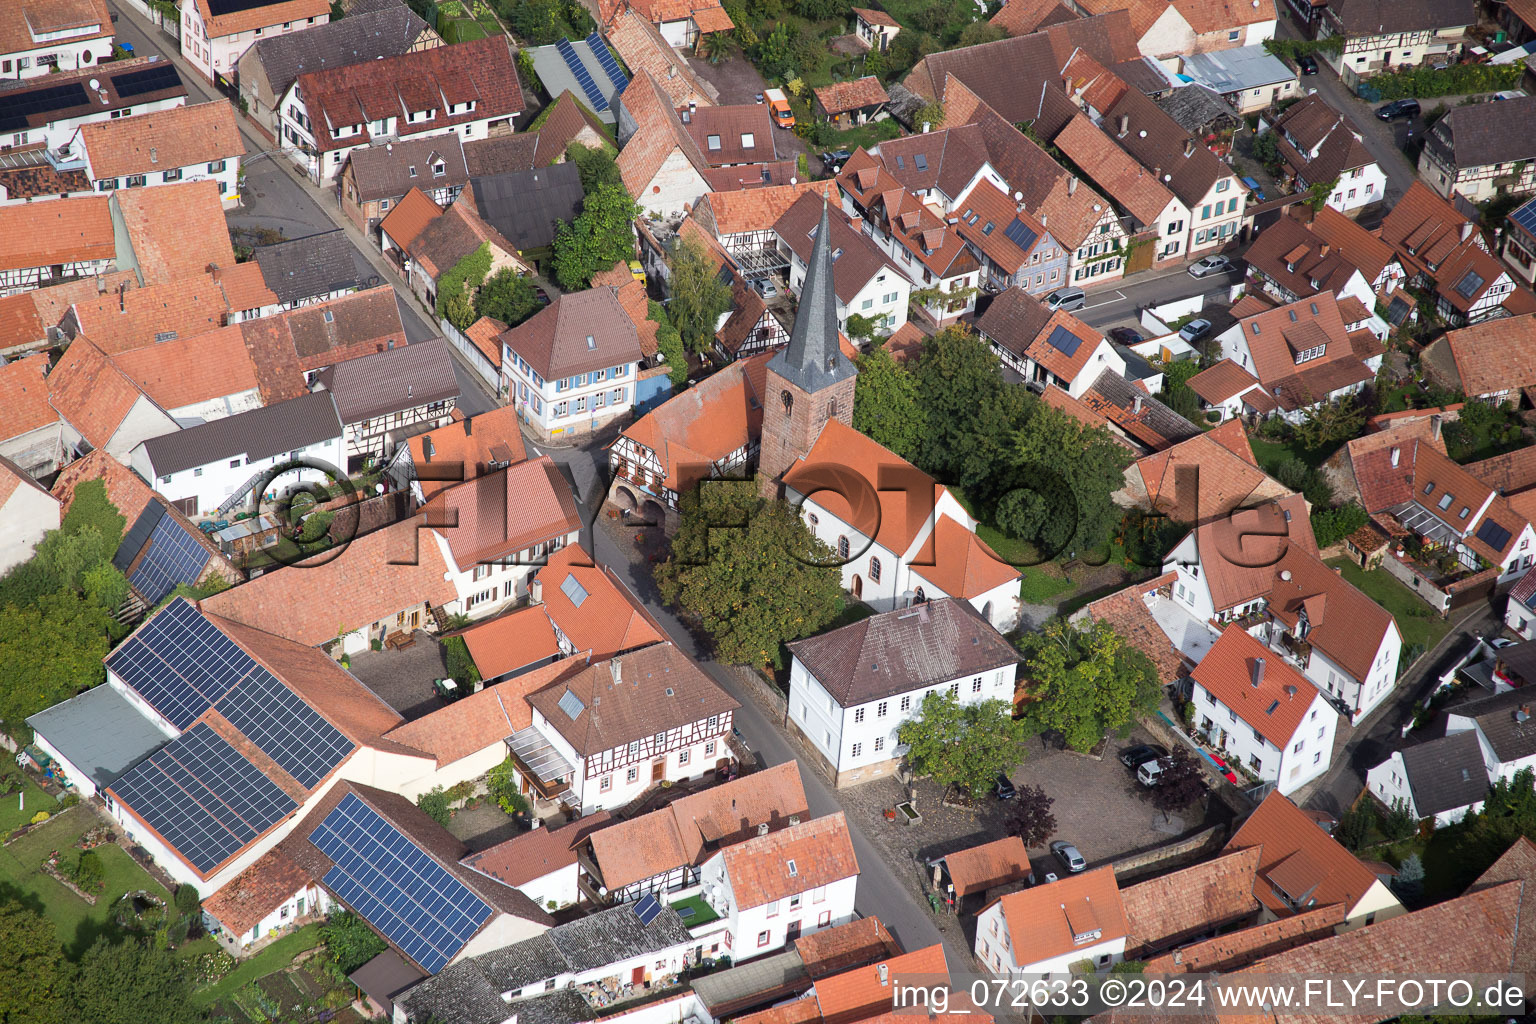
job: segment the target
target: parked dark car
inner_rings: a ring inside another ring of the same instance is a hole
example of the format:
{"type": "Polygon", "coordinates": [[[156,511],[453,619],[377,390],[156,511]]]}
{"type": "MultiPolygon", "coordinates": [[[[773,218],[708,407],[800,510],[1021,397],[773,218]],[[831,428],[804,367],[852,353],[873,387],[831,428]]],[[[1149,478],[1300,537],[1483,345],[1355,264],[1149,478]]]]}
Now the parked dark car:
{"type": "Polygon", "coordinates": [[[1140,767],[1145,762],[1168,756],[1168,751],[1160,745],[1141,744],[1128,748],[1120,753],[1119,759],[1126,768],[1134,770],[1140,767]]]}
{"type": "Polygon", "coordinates": [[[1107,335],[1109,339],[1124,345],[1134,345],[1145,340],[1141,334],[1132,328],[1124,327],[1111,328],[1107,335]]]}
{"type": "Polygon", "coordinates": [[[1297,61],[1298,68],[1300,75],[1316,75],[1319,69],[1318,64],[1314,56],[1307,54],[1299,57],[1297,61]]]}
{"type": "Polygon", "coordinates": [[[840,150],[824,152],[819,155],[822,162],[829,169],[835,166],[839,167],[850,158],[851,152],[845,149],[840,150]]]}
{"type": "Polygon", "coordinates": [[[1384,121],[1389,121],[1401,118],[1417,118],[1421,111],[1420,104],[1416,99],[1404,98],[1387,103],[1375,111],[1377,118],[1384,121]]]}
{"type": "Polygon", "coordinates": [[[1000,800],[1012,800],[1016,795],[1016,787],[1008,777],[1003,774],[998,774],[993,791],[995,796],[1000,800]]]}

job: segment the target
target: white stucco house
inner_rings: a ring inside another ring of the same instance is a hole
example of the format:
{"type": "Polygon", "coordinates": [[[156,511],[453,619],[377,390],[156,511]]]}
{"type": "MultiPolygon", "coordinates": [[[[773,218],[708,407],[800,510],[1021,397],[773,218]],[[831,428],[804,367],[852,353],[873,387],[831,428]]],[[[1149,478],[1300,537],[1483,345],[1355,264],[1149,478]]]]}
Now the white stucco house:
{"type": "Polygon", "coordinates": [[[1450,733],[1439,738],[1394,751],[1388,758],[1367,772],[1366,784],[1370,794],[1388,808],[1402,804],[1418,820],[1433,818],[1436,827],[1445,827],[1481,810],[1489,787],[1489,775],[1483,759],[1482,738],[1478,729],[1450,733]]]}
{"type": "Polygon", "coordinates": [[[179,0],[181,52],[187,61],[209,81],[236,84],[238,60],[257,40],[296,31],[330,22],[330,8],[326,0],[257,0],[253,3],[232,3],[227,0],[179,0]]]}
{"type": "Polygon", "coordinates": [[[35,548],[49,530],[58,528],[61,518],[59,500],[14,462],[0,455],[0,575],[31,558],[35,548]]]}
{"type": "Polygon", "coordinates": [[[1112,865],[1107,865],[1087,871],[1063,876],[1059,881],[1009,893],[985,906],[977,917],[974,951],[978,960],[995,974],[1004,978],[1016,975],[1041,976],[1047,981],[1070,979],[1078,965],[1090,965],[1093,972],[1104,971],[1123,958],[1129,929],[1112,865]]]}
{"type": "Polygon", "coordinates": [[[852,921],[859,869],[844,813],[840,812],[803,822],[728,847],[701,866],[701,896],[726,922],[726,944],[736,963],[784,949],[797,938],[852,921]]]}
{"type": "Polygon", "coordinates": [[[927,694],[950,692],[965,705],[1001,699],[1011,708],[1018,651],[963,601],[945,598],[879,614],[827,633],[792,643],[788,720],[819,752],[838,785],[874,780],[895,770],[903,751],[897,735],[900,726],[918,716],[927,694]]]}

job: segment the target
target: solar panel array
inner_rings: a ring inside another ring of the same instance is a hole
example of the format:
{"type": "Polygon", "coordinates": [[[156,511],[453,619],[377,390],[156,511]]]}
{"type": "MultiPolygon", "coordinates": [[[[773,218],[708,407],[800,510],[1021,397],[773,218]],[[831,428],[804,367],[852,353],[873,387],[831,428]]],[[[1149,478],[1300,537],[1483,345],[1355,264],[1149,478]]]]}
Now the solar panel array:
{"type": "Polygon", "coordinates": [[[334,863],[322,880],[326,887],[429,974],[437,975],[493,914],[492,907],[354,794],[347,794],[311,835],[309,840],[334,863]]]}
{"type": "Polygon", "coordinates": [[[594,31],[586,37],[586,42],[596,57],[614,86],[621,92],[629,83],[629,79],[616,60],[599,34],[594,31]]]}
{"type": "Polygon", "coordinates": [[[151,92],[175,88],[181,85],[181,81],[175,68],[168,62],[160,62],[153,66],[119,75],[112,76],[112,83],[120,99],[136,96],[151,92]]]}
{"type": "Polygon", "coordinates": [[[572,574],[566,578],[560,585],[561,591],[571,602],[575,607],[580,608],[588,596],[588,592],[572,574]]]}
{"type": "Polygon", "coordinates": [[[1468,271],[1454,289],[1465,298],[1470,299],[1484,283],[1484,278],[1474,271],[1468,271]]]}
{"type": "Polygon", "coordinates": [[[70,109],[87,104],[89,99],[85,86],[79,82],[63,85],[21,91],[8,95],[0,94],[0,130],[26,129],[32,116],[70,109]]]}
{"type": "Polygon", "coordinates": [[[129,807],[201,873],[209,873],[298,807],[296,802],[206,724],[198,724],[117,780],[111,788],[119,802],[129,807]]]}
{"type": "Polygon", "coordinates": [[[1017,246],[1021,251],[1028,253],[1039,235],[1016,217],[1005,228],[1005,236],[1017,246]]]}
{"type": "Polygon", "coordinates": [[[126,572],[164,514],[165,508],[160,502],[151,500],[145,507],[126,534],[112,560],[115,567],[122,571],[126,572]]]}
{"type": "Polygon", "coordinates": [[[1065,327],[1057,326],[1047,338],[1048,344],[1055,348],[1069,358],[1073,357],[1083,340],[1065,327]]]}
{"type": "Polygon", "coordinates": [[[312,788],[356,747],[352,742],[266,669],[256,665],[252,673],[217,703],[217,710],[244,735],[306,789],[312,788]]]}
{"type": "Polygon", "coordinates": [[[275,5],[280,0],[209,0],[209,9],[214,17],[240,12],[260,7],[275,5]]]}
{"type": "Polygon", "coordinates": [[[1485,519],[1476,530],[1476,537],[1493,549],[1501,552],[1511,539],[1512,534],[1509,530],[1490,519],[1485,519]]]}
{"type": "Polygon", "coordinates": [[[1536,236],[1536,199],[1525,204],[1509,215],[1509,219],[1518,224],[1532,234],[1536,236]]]}
{"type": "Polygon", "coordinates": [[[107,658],[107,667],[178,729],[184,729],[216,703],[256,667],[254,660],[202,615],[190,602],[179,598],[155,616],[107,658]]]}
{"type": "Polygon", "coordinates": [[[179,585],[196,583],[209,559],[209,553],[187,529],[172,516],[162,516],[150,535],[148,549],[130,578],[130,584],[148,604],[155,605],[179,585]]]}
{"type": "Polygon", "coordinates": [[[600,112],[608,109],[609,105],[607,99],[599,89],[568,39],[562,37],[555,46],[585,94],[591,107],[596,111],[600,112]]]}
{"type": "Polygon", "coordinates": [[[634,913],[642,925],[648,925],[660,915],[662,907],[658,899],[652,894],[647,893],[634,905],[634,913]]]}

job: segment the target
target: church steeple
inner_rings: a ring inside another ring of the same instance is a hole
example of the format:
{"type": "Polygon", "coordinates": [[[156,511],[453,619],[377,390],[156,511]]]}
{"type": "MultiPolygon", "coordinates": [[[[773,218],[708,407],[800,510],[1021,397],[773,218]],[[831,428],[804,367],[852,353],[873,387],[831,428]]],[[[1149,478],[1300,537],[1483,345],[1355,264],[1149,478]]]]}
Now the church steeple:
{"type": "Polygon", "coordinates": [[[839,344],[836,311],[837,301],[833,285],[833,261],[829,222],[830,205],[824,199],[789,344],[769,361],[769,368],[807,393],[814,393],[855,375],[855,366],[842,352],[839,344]]]}
{"type": "Polygon", "coordinates": [[[851,426],[857,369],[840,347],[833,276],[834,257],[830,237],[830,207],[824,199],[789,344],[767,362],[765,406],[759,460],[759,476],[764,495],[776,496],[780,478],[793,464],[808,453],[826,422],[833,418],[851,426]]]}

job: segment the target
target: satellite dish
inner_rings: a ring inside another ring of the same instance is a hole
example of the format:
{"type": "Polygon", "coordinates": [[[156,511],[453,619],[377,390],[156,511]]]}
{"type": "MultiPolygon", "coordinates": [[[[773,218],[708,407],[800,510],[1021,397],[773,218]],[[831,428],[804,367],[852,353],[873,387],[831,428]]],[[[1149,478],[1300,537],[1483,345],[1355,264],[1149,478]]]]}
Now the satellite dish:
{"type": "Polygon", "coordinates": [[[1022,202],[1023,198],[1021,191],[1014,191],[1013,197],[1015,202],[1022,202]]]}
{"type": "Polygon", "coordinates": [[[797,185],[797,178],[792,176],[789,182],[792,185],[797,185]]]}
{"type": "Polygon", "coordinates": [[[99,80],[92,78],[89,83],[89,88],[93,91],[100,91],[100,85],[99,80]]]}

